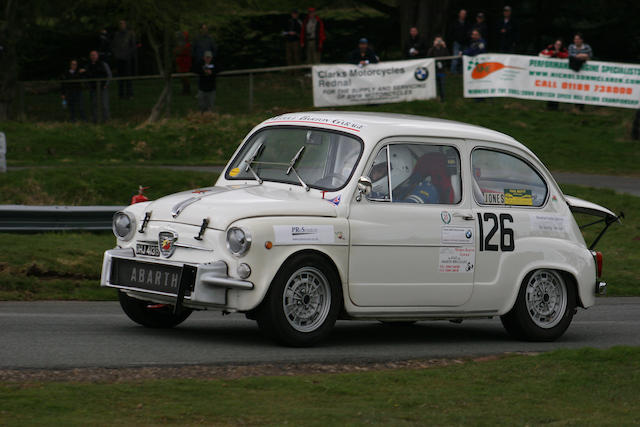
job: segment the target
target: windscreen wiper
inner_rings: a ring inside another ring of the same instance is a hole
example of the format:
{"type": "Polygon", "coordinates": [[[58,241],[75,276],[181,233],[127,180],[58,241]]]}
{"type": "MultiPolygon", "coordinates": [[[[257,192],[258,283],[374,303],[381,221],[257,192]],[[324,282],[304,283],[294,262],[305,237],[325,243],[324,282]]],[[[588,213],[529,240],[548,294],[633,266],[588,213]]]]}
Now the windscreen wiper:
{"type": "Polygon", "coordinates": [[[309,186],[304,182],[298,173],[295,168],[295,166],[306,146],[302,146],[291,160],[288,165],[287,172],[286,170],[286,175],[288,175],[293,171],[298,180],[306,191],[310,190],[309,186]]]}
{"type": "Polygon", "coordinates": [[[251,172],[255,179],[259,184],[262,184],[263,182],[262,178],[260,178],[256,171],[252,168],[251,164],[259,157],[264,149],[264,144],[260,143],[251,158],[247,160],[245,160],[246,165],[245,172],[251,172]]]}

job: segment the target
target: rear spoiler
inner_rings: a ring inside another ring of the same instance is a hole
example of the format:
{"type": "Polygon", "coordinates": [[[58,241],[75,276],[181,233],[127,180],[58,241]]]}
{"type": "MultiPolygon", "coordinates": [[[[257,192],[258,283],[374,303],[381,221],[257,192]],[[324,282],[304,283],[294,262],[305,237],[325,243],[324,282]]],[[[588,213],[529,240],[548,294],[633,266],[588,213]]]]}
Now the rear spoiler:
{"type": "Polygon", "coordinates": [[[580,226],[580,230],[600,223],[605,225],[594,241],[589,247],[590,251],[594,248],[611,224],[618,222],[625,217],[622,211],[618,216],[610,210],[597,204],[572,196],[564,195],[565,200],[573,213],[581,213],[601,218],[593,222],[580,226]]]}

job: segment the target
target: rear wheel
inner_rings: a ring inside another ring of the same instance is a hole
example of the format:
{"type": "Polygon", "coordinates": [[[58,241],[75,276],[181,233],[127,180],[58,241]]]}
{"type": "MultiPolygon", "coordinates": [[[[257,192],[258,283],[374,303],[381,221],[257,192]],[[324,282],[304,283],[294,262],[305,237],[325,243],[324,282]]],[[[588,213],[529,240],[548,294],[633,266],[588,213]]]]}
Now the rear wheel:
{"type": "Polygon", "coordinates": [[[329,334],[335,323],[339,314],[342,302],[342,294],[338,275],[329,263],[320,257],[309,255],[302,255],[292,259],[278,272],[271,285],[269,292],[256,316],[259,326],[266,334],[282,344],[299,347],[312,345],[324,338],[329,334]]]}
{"type": "Polygon", "coordinates": [[[125,293],[120,291],[119,296],[120,305],[129,318],[135,322],[141,325],[152,328],[171,328],[181,323],[188,318],[192,311],[184,308],[177,314],[173,314],[173,307],[171,306],[140,300],[129,296],[125,293]]]}
{"type": "Polygon", "coordinates": [[[501,320],[508,333],[516,338],[532,341],[554,341],[564,333],[572,321],[576,306],[576,292],[574,287],[566,281],[560,273],[553,270],[541,269],[534,271],[527,276],[522,284],[514,307],[506,314],[501,316],[501,320]]]}

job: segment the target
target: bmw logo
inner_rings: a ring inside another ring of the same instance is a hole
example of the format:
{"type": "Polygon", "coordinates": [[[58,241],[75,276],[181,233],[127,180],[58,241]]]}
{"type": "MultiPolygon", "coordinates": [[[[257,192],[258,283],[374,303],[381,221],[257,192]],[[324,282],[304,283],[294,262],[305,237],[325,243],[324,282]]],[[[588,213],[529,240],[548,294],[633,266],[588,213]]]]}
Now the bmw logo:
{"type": "Polygon", "coordinates": [[[465,234],[466,238],[469,239],[472,237],[472,233],[471,230],[467,230],[465,234]]]}
{"type": "Polygon", "coordinates": [[[415,70],[414,75],[415,79],[419,81],[423,81],[427,79],[429,75],[429,73],[426,67],[419,67],[415,70]]]}

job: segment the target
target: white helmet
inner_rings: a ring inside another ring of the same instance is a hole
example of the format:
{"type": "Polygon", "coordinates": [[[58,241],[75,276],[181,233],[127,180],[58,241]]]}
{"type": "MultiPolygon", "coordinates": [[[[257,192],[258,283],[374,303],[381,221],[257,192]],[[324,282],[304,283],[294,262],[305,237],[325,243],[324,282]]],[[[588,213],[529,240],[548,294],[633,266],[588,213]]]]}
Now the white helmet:
{"type": "MultiPolygon", "coordinates": [[[[389,147],[390,151],[390,158],[391,180],[392,190],[405,181],[410,177],[416,161],[413,155],[406,146],[392,146],[389,147]]],[[[382,194],[387,193],[387,168],[386,149],[380,152],[376,158],[372,167],[371,178],[374,179],[373,186],[373,192],[382,194]],[[379,170],[378,174],[375,170],[379,170]]]]}
{"type": "Polygon", "coordinates": [[[416,161],[415,157],[411,152],[408,147],[401,145],[397,146],[391,145],[390,148],[391,185],[393,190],[408,179],[412,174],[416,161]]]}

